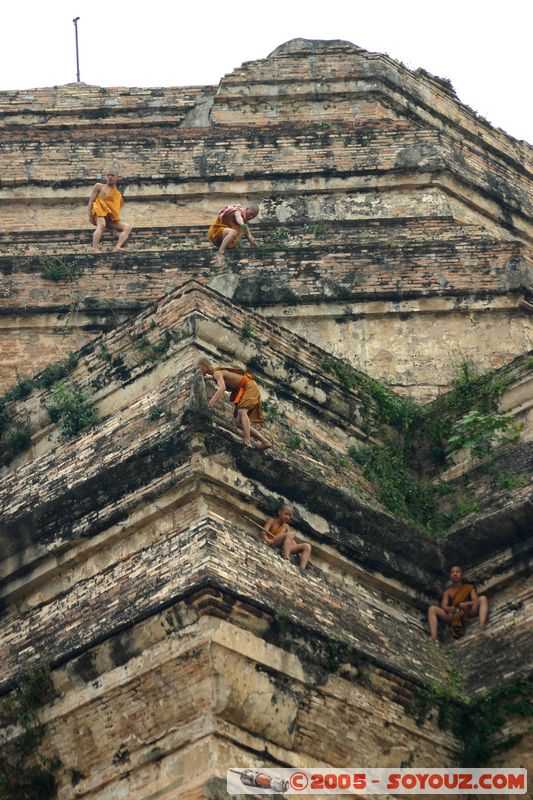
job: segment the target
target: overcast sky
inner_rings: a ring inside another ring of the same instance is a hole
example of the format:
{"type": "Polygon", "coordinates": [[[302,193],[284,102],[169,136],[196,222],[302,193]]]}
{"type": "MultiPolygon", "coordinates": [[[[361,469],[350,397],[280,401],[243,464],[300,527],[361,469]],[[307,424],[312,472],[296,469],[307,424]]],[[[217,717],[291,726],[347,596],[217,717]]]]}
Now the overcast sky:
{"type": "Polygon", "coordinates": [[[132,0],[99,3],[93,0],[4,0],[0,13],[2,40],[0,51],[0,90],[59,85],[76,80],[76,68],[73,18],[79,16],[81,81],[102,86],[179,86],[217,84],[222,76],[246,61],[265,57],[276,47],[292,38],[345,39],[373,52],[385,52],[412,68],[422,67],[436,75],[451,79],[459,98],[491,122],[517,138],[533,142],[532,80],[532,34],[533,3],[529,0],[342,0],[267,0],[247,3],[228,0],[132,0]]]}

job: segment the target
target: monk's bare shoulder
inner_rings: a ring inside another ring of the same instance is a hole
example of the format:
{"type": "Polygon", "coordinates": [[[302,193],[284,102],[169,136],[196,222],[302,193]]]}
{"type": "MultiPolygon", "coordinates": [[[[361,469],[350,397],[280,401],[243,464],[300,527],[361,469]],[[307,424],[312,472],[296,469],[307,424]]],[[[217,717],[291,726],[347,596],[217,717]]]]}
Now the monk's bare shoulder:
{"type": "Polygon", "coordinates": [[[96,189],[100,190],[103,188],[104,184],[99,182],[96,182],[93,188],[93,190],[97,190],[96,189]]]}

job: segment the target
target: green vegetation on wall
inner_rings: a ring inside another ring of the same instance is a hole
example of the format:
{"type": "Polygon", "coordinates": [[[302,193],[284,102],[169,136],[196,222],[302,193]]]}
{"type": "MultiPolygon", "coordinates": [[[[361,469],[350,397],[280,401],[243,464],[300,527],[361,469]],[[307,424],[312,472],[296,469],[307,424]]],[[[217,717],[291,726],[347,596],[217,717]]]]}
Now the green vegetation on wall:
{"type": "Polygon", "coordinates": [[[52,402],[47,408],[50,418],[54,422],[61,421],[61,434],[63,438],[74,436],[82,430],[93,425],[97,419],[96,411],[90,404],[88,395],[73,384],[59,382],[54,385],[52,391],[52,402]]]}
{"type": "Polygon", "coordinates": [[[31,433],[29,419],[22,420],[15,418],[12,403],[25,399],[35,388],[49,388],[71,372],[78,365],[78,360],[75,354],[70,352],[65,359],[49,364],[37,377],[20,379],[13,387],[0,398],[0,435],[2,439],[2,463],[7,463],[17,454],[28,448],[31,443],[31,433]]]}
{"type": "Polygon", "coordinates": [[[467,483],[453,487],[446,483],[420,479],[417,460],[443,465],[447,454],[463,447],[469,448],[473,460],[487,457],[495,447],[516,439],[521,429],[514,418],[496,411],[498,399],[511,383],[512,378],[500,372],[480,376],[469,361],[456,365],[451,392],[425,407],[416,407],[412,401],[398,396],[380,384],[332,357],[327,357],[322,364],[324,369],[334,375],[346,391],[355,391],[363,406],[363,432],[374,431],[380,442],[349,450],[350,457],[362,468],[363,475],[375,486],[377,500],[390,512],[418,524],[431,533],[441,533],[465,516],[479,509],[479,503],[470,493],[467,483]],[[453,504],[445,511],[441,511],[441,497],[454,491],[453,504]]]}
{"type": "Polygon", "coordinates": [[[472,458],[482,458],[490,453],[493,447],[516,439],[519,435],[521,428],[511,416],[493,413],[483,414],[474,409],[452,424],[447,441],[453,450],[461,448],[470,448],[472,458]]]}
{"type": "Polygon", "coordinates": [[[133,342],[135,349],[141,354],[141,363],[143,364],[147,362],[156,362],[169,348],[172,342],[172,338],[169,331],[164,331],[164,333],[157,343],[151,342],[145,334],[138,336],[133,342]]]}
{"type": "Polygon", "coordinates": [[[73,282],[80,276],[76,268],[66,263],[58,257],[50,257],[44,255],[40,257],[40,263],[42,268],[41,275],[41,279],[56,282],[73,282]]]}
{"type": "Polygon", "coordinates": [[[53,698],[53,689],[49,669],[35,669],[26,673],[12,693],[0,703],[0,724],[4,730],[0,735],[0,800],[48,800],[55,796],[55,786],[54,773],[59,767],[58,760],[45,757],[38,751],[43,737],[43,730],[38,719],[38,710],[53,698]]]}
{"type": "Polygon", "coordinates": [[[440,728],[450,731],[463,744],[459,762],[465,767],[476,767],[485,765],[496,755],[517,744],[522,739],[520,735],[505,735],[505,726],[509,719],[519,717],[527,718],[533,715],[533,682],[527,680],[517,683],[500,686],[473,699],[468,697],[459,686],[449,685],[445,688],[433,686],[420,692],[414,705],[410,710],[419,725],[423,724],[434,709],[437,713],[437,722],[440,728]]]}
{"type": "Polygon", "coordinates": [[[418,442],[425,438],[434,461],[439,464],[443,462],[447,449],[452,450],[464,446],[473,446],[472,456],[478,458],[488,454],[498,438],[502,441],[515,438],[519,431],[511,417],[497,414],[498,400],[512,382],[513,378],[503,372],[480,374],[471,361],[463,361],[454,367],[454,376],[450,392],[422,409],[417,424],[420,431],[418,442]],[[496,435],[498,431],[504,432],[502,437],[496,435]]]}
{"type": "Polygon", "coordinates": [[[327,357],[322,362],[323,369],[336,376],[343,388],[349,391],[357,389],[357,394],[363,405],[365,420],[369,419],[376,425],[389,425],[401,431],[406,431],[418,418],[419,412],[413,401],[409,398],[404,398],[396,394],[375,380],[355,370],[349,365],[331,357],[327,357]]]}

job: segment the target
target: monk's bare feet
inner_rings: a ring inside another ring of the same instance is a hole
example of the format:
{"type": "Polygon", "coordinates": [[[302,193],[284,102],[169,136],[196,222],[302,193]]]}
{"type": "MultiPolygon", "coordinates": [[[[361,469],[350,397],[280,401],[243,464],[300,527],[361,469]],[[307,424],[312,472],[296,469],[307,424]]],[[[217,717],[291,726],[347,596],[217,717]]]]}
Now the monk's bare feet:
{"type": "Polygon", "coordinates": [[[268,442],[266,442],[259,445],[259,449],[264,451],[265,450],[269,449],[272,447],[272,443],[268,442]]]}
{"type": "Polygon", "coordinates": [[[94,255],[96,255],[100,254],[100,251],[98,249],[94,248],[93,249],[92,251],[94,255]]]}
{"type": "Polygon", "coordinates": [[[243,444],[245,447],[253,449],[253,446],[251,442],[248,442],[244,441],[243,444]]]}
{"type": "Polygon", "coordinates": [[[125,252],[125,248],[121,247],[115,247],[112,252],[114,253],[118,253],[125,252]]]}

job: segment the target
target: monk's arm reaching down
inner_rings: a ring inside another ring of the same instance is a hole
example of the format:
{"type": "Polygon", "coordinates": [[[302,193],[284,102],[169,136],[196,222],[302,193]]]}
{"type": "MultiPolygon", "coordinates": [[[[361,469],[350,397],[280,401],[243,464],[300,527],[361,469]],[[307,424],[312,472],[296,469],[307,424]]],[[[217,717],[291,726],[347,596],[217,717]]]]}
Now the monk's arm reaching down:
{"type": "Polygon", "coordinates": [[[248,225],[246,223],[244,226],[245,231],[245,235],[248,240],[253,246],[257,246],[257,243],[255,239],[251,233],[248,225]]]}
{"type": "Polygon", "coordinates": [[[93,203],[98,195],[103,185],[102,183],[96,183],[91,193],[88,204],[88,211],[89,221],[92,222],[91,216],[92,214],[92,207],[93,203]]]}
{"type": "Polygon", "coordinates": [[[238,225],[240,225],[244,230],[245,235],[248,240],[255,247],[257,243],[250,231],[248,224],[245,221],[241,211],[238,208],[234,213],[234,218],[238,225]]]}
{"type": "Polygon", "coordinates": [[[217,384],[217,389],[215,393],[209,402],[209,406],[213,407],[218,404],[218,403],[223,396],[226,390],[226,386],[224,378],[222,371],[216,370],[213,374],[213,379],[217,384]]]}

